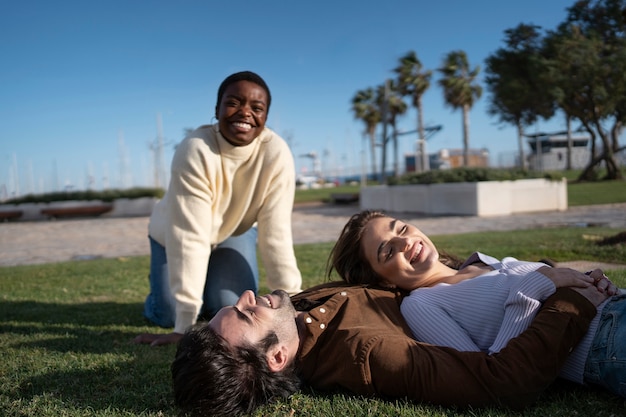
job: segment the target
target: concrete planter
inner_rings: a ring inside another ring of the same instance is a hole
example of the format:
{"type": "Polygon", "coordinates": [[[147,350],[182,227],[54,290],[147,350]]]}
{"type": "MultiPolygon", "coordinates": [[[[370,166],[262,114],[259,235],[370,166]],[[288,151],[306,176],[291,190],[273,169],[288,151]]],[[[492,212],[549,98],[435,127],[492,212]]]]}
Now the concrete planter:
{"type": "Polygon", "coordinates": [[[108,217],[135,217],[150,216],[156,203],[160,200],[155,197],[142,197],[133,199],[123,198],[117,199],[113,201],[113,210],[105,215],[108,217]]]}
{"type": "Polygon", "coordinates": [[[544,179],[528,179],[512,181],[492,181],[469,183],[452,183],[421,185],[375,186],[362,188],[360,192],[360,209],[381,210],[392,212],[408,212],[441,215],[466,215],[486,217],[528,212],[551,211],[567,211],[567,182],[565,178],[560,181],[551,181],[544,179]]]}
{"type": "Polygon", "coordinates": [[[42,209],[48,206],[43,203],[26,203],[17,205],[12,205],[6,204],[0,205],[0,212],[6,213],[9,212],[18,211],[22,213],[20,216],[15,219],[21,221],[40,220],[45,218],[41,213],[41,209],[42,209]]]}

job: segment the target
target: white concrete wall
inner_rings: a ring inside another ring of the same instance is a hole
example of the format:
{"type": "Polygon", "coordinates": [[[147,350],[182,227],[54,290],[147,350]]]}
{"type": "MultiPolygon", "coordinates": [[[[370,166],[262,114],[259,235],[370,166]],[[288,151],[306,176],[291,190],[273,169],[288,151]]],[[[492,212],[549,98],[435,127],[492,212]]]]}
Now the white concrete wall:
{"type": "Polygon", "coordinates": [[[107,217],[131,217],[150,216],[154,207],[159,200],[159,199],[152,197],[142,197],[140,198],[131,199],[125,198],[117,199],[113,201],[114,206],[112,211],[103,215],[107,217]]]}
{"type": "Polygon", "coordinates": [[[445,183],[443,184],[433,184],[429,185],[431,192],[430,196],[431,200],[431,210],[428,214],[455,214],[470,215],[476,213],[478,202],[477,183],[445,183]]]}
{"type": "Polygon", "coordinates": [[[363,187],[360,192],[360,209],[382,210],[392,212],[409,212],[431,214],[475,215],[483,217],[542,211],[567,211],[567,180],[551,181],[543,179],[527,179],[514,181],[494,181],[470,183],[453,183],[422,185],[379,186],[363,187]]]}
{"type": "Polygon", "coordinates": [[[41,215],[40,210],[46,208],[48,204],[42,203],[26,203],[18,205],[7,205],[9,204],[0,205],[0,211],[9,211],[18,210],[22,211],[22,215],[19,218],[19,220],[39,220],[45,218],[41,215]]]}
{"type": "Polygon", "coordinates": [[[543,183],[536,183],[541,180],[525,180],[515,181],[515,188],[511,196],[511,213],[523,212],[546,211],[562,211],[567,210],[567,180],[563,178],[561,182],[542,180],[543,183]]]}
{"type": "MultiPolygon", "coordinates": [[[[40,210],[52,208],[98,206],[104,204],[101,200],[92,200],[90,201],[62,201],[47,203],[27,203],[16,205],[5,204],[0,206],[0,211],[10,211],[19,210],[23,212],[21,216],[17,220],[23,221],[40,220],[44,220],[49,217],[42,214],[40,210]]],[[[133,199],[117,199],[113,201],[113,209],[109,212],[105,213],[100,217],[133,217],[150,216],[155,205],[159,200],[153,197],[144,197],[133,199]]]]}

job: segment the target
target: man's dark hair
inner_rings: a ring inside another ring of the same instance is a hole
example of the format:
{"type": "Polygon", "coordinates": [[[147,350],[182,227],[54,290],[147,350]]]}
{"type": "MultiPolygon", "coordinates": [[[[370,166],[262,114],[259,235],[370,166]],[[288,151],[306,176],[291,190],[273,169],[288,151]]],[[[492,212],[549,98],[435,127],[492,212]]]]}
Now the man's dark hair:
{"type": "Polygon", "coordinates": [[[255,73],[250,71],[243,71],[236,73],[232,74],[222,81],[218,89],[216,106],[215,108],[216,118],[217,116],[219,107],[225,91],[228,86],[236,82],[241,81],[248,81],[256,84],[265,90],[267,97],[267,102],[266,117],[269,112],[271,101],[271,94],[268,86],[262,77],[255,73]]]}
{"type": "Polygon", "coordinates": [[[171,368],[175,403],[182,411],[194,416],[229,416],[252,412],[259,406],[281,398],[287,398],[299,389],[300,382],[295,372],[295,366],[293,362],[280,372],[272,372],[269,368],[266,357],[266,351],[278,341],[276,334],[271,332],[255,346],[233,347],[205,323],[194,326],[187,331],[179,342],[175,358],[171,368]]]}

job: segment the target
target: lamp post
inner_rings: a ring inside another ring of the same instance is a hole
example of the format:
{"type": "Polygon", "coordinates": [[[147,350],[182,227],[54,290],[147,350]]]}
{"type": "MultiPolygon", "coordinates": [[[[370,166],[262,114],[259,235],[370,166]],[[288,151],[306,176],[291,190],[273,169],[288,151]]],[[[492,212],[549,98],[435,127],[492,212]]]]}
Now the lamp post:
{"type": "Polygon", "coordinates": [[[428,155],[426,149],[426,138],[419,138],[416,142],[416,162],[415,160],[416,168],[417,173],[417,164],[418,160],[417,155],[418,153],[420,156],[420,172],[426,172],[430,170],[429,161],[428,155]]]}
{"type": "MultiPolygon", "coordinates": [[[[418,173],[417,165],[418,167],[418,161],[421,161],[421,172],[425,172],[430,170],[430,167],[428,155],[426,151],[426,143],[427,139],[442,129],[442,125],[436,125],[424,128],[426,134],[424,138],[419,138],[416,140],[415,163],[415,169],[418,173]],[[422,158],[418,158],[419,155],[422,158]]],[[[417,130],[410,130],[412,131],[401,132],[397,133],[397,136],[401,136],[409,134],[417,133],[417,130]]]]}

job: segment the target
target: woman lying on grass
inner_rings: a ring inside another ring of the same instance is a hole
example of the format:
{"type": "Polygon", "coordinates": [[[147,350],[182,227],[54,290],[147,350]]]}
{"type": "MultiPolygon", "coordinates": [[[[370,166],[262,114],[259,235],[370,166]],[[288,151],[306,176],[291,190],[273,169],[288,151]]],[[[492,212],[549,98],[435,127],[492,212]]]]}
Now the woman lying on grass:
{"type": "MultiPolygon", "coordinates": [[[[499,352],[508,342],[526,329],[534,317],[542,302],[567,281],[563,279],[573,271],[568,268],[553,268],[541,262],[523,262],[511,257],[500,260],[477,252],[463,262],[448,255],[441,256],[429,238],[414,226],[375,211],[365,211],[355,215],[348,221],[330,254],[328,276],[334,268],[344,280],[351,284],[375,284],[388,287],[396,287],[411,292],[402,302],[401,310],[416,339],[422,342],[451,347],[461,351],[499,352]]],[[[626,294],[616,288],[600,270],[595,270],[586,278],[587,285],[593,285],[612,296],[598,307],[598,312],[585,337],[569,357],[561,372],[561,377],[578,383],[598,385],[626,399],[626,304],[626,294]]]]}

